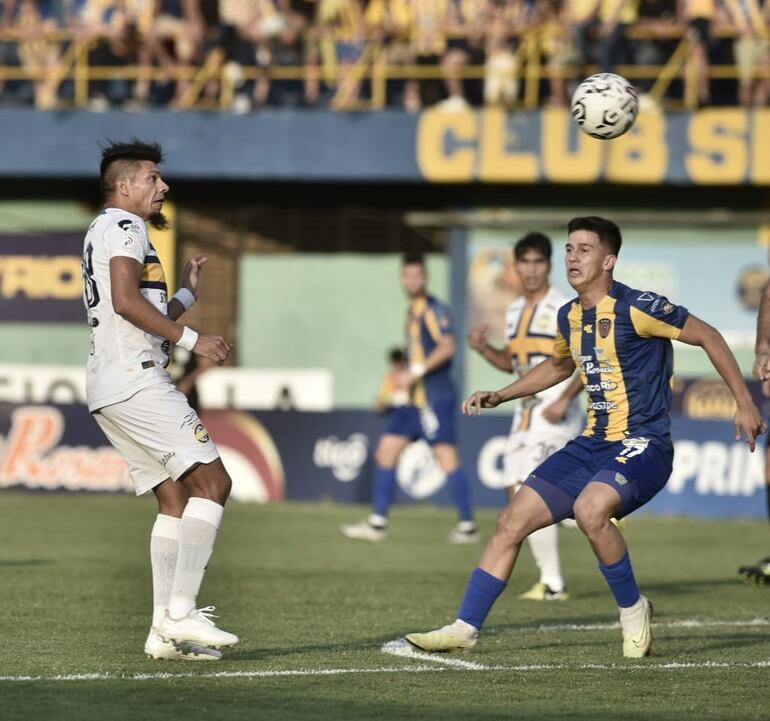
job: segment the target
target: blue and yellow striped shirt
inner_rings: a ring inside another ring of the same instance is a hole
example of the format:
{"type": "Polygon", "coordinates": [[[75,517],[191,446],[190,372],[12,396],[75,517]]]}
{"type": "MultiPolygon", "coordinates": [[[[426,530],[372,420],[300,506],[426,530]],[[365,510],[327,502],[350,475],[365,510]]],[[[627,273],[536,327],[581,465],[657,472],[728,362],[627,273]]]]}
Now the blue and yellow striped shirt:
{"type": "MultiPolygon", "coordinates": [[[[406,328],[408,361],[410,365],[417,364],[424,364],[425,360],[436,347],[443,336],[453,335],[453,326],[450,312],[447,306],[432,296],[428,295],[411,302],[407,317],[406,328]]],[[[428,373],[413,386],[412,403],[420,408],[440,400],[450,400],[455,398],[455,392],[451,376],[451,359],[444,364],[428,373]]]]}
{"type": "Polygon", "coordinates": [[[671,380],[673,372],[673,349],[670,341],[678,338],[689,314],[687,310],[654,293],[635,290],[615,281],[608,293],[594,308],[584,309],[576,298],[559,309],[557,335],[554,346],[554,357],[559,358],[572,357],[580,374],[589,398],[587,427],[582,435],[615,442],[628,437],[645,436],[668,439],[670,431],[671,380]]]}

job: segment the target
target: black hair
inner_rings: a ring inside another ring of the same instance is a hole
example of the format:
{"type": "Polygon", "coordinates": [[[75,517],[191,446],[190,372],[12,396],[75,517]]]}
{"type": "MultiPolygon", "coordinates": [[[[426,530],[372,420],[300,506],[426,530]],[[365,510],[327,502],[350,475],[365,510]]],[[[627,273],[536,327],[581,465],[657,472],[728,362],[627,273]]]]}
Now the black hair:
{"type": "Polygon", "coordinates": [[[598,237],[602,245],[613,255],[618,256],[622,243],[622,239],[620,230],[616,224],[609,220],[596,216],[588,216],[584,217],[576,217],[569,221],[567,228],[569,234],[578,230],[585,230],[595,233],[598,237]]]}
{"type": "Polygon", "coordinates": [[[522,259],[526,252],[533,250],[541,254],[550,263],[552,252],[552,245],[549,237],[539,232],[529,232],[517,241],[514,247],[514,256],[517,261],[522,259]]]}
{"type": "Polygon", "coordinates": [[[150,161],[160,165],[165,159],[160,145],[156,142],[143,142],[134,137],[127,142],[120,142],[108,141],[107,145],[102,147],[102,154],[100,166],[100,183],[102,191],[105,197],[115,191],[115,184],[117,180],[127,168],[121,161],[131,164],[141,161],[150,161]],[[118,166],[114,168],[123,172],[117,173],[110,172],[119,162],[123,167],[118,166]]]}
{"type": "Polygon", "coordinates": [[[388,356],[390,363],[400,363],[404,362],[406,357],[403,349],[397,347],[392,349],[388,352],[388,356]]]}
{"type": "Polygon", "coordinates": [[[405,252],[402,257],[402,266],[415,265],[425,266],[425,259],[423,254],[419,252],[405,252]]]}

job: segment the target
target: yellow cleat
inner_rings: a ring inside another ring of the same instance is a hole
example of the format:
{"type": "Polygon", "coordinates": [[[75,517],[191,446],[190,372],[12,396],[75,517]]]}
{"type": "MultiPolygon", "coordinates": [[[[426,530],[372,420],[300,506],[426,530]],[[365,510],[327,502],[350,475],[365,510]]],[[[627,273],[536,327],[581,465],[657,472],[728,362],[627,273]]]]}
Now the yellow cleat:
{"type": "Polygon", "coordinates": [[[458,619],[453,623],[436,630],[425,633],[413,633],[405,636],[406,640],[414,646],[422,650],[432,652],[445,652],[467,650],[475,646],[478,639],[478,630],[470,624],[458,619]]]}
{"type": "Polygon", "coordinates": [[[633,635],[623,632],[623,656],[626,658],[642,658],[650,654],[652,640],[651,627],[651,622],[653,614],[653,607],[651,602],[644,597],[642,597],[644,604],[644,615],[640,631],[637,635],[633,635]]]}
{"type": "Polygon", "coordinates": [[[517,598],[521,600],[548,601],[567,601],[570,597],[565,588],[560,591],[554,591],[549,587],[541,582],[537,582],[527,591],[518,595],[517,598]]]}

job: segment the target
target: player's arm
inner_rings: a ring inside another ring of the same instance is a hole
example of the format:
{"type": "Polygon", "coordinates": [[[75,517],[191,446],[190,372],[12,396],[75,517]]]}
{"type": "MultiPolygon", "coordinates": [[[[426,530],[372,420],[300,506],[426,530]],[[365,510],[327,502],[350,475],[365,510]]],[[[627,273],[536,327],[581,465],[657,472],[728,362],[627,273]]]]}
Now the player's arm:
{"type": "Polygon", "coordinates": [[[734,419],[737,441],[741,438],[742,431],[746,434],[751,451],[754,451],[756,437],[767,430],[759,411],[753,401],[736,360],[722,335],[715,328],[696,317],[690,313],[677,339],[690,345],[703,347],[712,364],[728,386],[737,404],[737,408],[734,419]]]}
{"type": "Polygon", "coordinates": [[[470,332],[468,338],[469,346],[478,353],[494,367],[502,371],[510,373],[513,372],[513,364],[511,356],[506,350],[496,348],[488,343],[487,336],[487,326],[481,325],[473,328],[470,332]]]}
{"type": "Polygon", "coordinates": [[[560,396],[543,408],[542,415],[546,420],[552,423],[557,423],[563,420],[567,414],[570,405],[572,401],[583,389],[583,383],[581,378],[577,373],[575,375],[560,396]]]}
{"type": "Polygon", "coordinates": [[[477,391],[464,401],[462,408],[463,413],[470,415],[475,411],[477,415],[481,414],[481,408],[493,408],[504,402],[536,394],[565,380],[571,376],[576,368],[571,356],[561,357],[555,355],[536,366],[520,379],[497,391],[477,391]]]}
{"type": "MultiPolygon", "coordinates": [[[[139,291],[143,265],[135,259],[125,256],[113,256],[110,260],[111,297],[114,311],[130,323],[148,333],[178,343],[187,329],[171,318],[162,314],[139,291]]],[[[225,339],[218,336],[199,335],[191,351],[217,362],[224,362],[233,348],[225,339]]]]}
{"type": "Polygon", "coordinates": [[[447,363],[454,356],[455,350],[455,342],[452,335],[447,334],[440,337],[435,347],[426,357],[424,363],[420,365],[416,364],[411,365],[409,369],[410,379],[409,377],[410,384],[416,382],[420,378],[428,374],[447,363]]]}
{"type": "Polygon", "coordinates": [[[770,379],[770,282],[764,288],[761,299],[757,324],[757,330],[755,346],[755,359],[753,371],[755,377],[763,381],[770,379]]]}
{"type": "Polygon", "coordinates": [[[167,316],[174,321],[178,320],[198,299],[200,290],[200,284],[202,273],[202,269],[207,261],[207,256],[195,256],[187,262],[182,272],[180,289],[175,296],[170,299],[167,308],[167,316]]]}

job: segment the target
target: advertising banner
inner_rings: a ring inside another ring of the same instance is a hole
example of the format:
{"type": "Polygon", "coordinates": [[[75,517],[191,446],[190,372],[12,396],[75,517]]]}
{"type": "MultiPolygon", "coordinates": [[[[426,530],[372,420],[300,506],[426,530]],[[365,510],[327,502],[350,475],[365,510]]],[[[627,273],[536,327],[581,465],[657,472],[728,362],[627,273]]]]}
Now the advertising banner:
{"type": "MultiPolygon", "coordinates": [[[[338,411],[327,413],[284,411],[251,412],[235,411],[206,411],[201,418],[220,449],[225,464],[233,478],[233,499],[263,502],[288,499],[370,503],[375,449],[386,418],[364,411],[338,411]]],[[[17,487],[46,490],[99,491],[132,491],[124,461],[108,444],[84,406],[23,405],[0,403],[0,488],[17,487]]],[[[668,485],[643,512],[711,517],[763,517],[765,513],[764,445],[751,454],[745,441],[736,441],[730,420],[692,419],[677,411],[672,418],[676,450],[674,470],[668,485]]],[[[477,418],[461,417],[459,427],[461,456],[472,482],[474,499],[480,507],[502,507],[505,497],[502,488],[502,458],[511,419],[500,414],[477,418]]],[[[446,481],[424,442],[410,445],[401,458],[397,473],[399,502],[452,503],[446,481]]]]}

